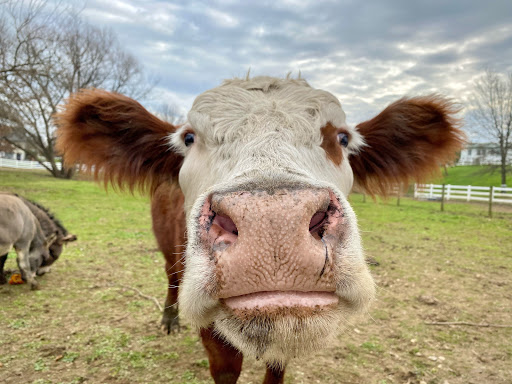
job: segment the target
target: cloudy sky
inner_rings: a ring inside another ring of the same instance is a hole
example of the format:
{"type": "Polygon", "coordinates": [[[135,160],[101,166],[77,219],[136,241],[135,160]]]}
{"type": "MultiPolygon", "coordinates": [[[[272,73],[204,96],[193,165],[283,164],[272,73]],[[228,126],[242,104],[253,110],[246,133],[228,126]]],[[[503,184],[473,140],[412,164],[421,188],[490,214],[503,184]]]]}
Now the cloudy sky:
{"type": "Polygon", "coordinates": [[[157,94],[163,101],[176,104],[183,110],[188,109],[197,94],[219,84],[223,79],[245,75],[249,67],[253,75],[285,76],[289,72],[302,75],[313,87],[328,90],[339,98],[351,124],[370,118],[391,101],[402,96],[439,92],[464,103],[470,98],[474,80],[487,68],[502,71],[512,71],[512,0],[480,0],[371,0],[272,0],[246,1],[224,0],[200,1],[128,0],[88,0],[82,14],[93,25],[111,27],[117,34],[122,45],[139,59],[150,74],[158,79],[157,94]]]}

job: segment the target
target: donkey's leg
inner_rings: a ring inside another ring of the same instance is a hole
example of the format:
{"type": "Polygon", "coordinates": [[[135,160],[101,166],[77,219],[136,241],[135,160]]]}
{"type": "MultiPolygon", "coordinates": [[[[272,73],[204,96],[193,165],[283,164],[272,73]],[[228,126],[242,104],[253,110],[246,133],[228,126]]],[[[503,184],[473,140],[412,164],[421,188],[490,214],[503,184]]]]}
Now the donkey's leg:
{"type": "Polygon", "coordinates": [[[201,338],[208,355],[211,374],[216,384],[234,384],[236,383],[241,372],[243,359],[242,353],[240,352],[227,342],[214,335],[212,328],[205,329],[203,328],[200,332],[201,338]]]}
{"type": "Polygon", "coordinates": [[[37,276],[41,276],[47,273],[51,272],[51,266],[45,266],[38,268],[36,274],[37,276]]]}
{"type": "Polygon", "coordinates": [[[16,260],[21,273],[22,277],[26,282],[30,284],[32,290],[35,290],[39,288],[38,284],[35,278],[36,273],[31,268],[29,258],[29,250],[27,246],[26,249],[16,249],[17,254],[17,258],[16,260]]]}
{"type": "Polygon", "coordinates": [[[8,254],[4,254],[6,255],[0,256],[0,285],[3,284],[7,283],[7,279],[5,278],[4,271],[4,266],[7,259],[8,254]]]}
{"type": "Polygon", "coordinates": [[[267,368],[263,384],[281,384],[284,382],[284,378],[285,368],[283,367],[275,367],[267,365],[267,368]]]}

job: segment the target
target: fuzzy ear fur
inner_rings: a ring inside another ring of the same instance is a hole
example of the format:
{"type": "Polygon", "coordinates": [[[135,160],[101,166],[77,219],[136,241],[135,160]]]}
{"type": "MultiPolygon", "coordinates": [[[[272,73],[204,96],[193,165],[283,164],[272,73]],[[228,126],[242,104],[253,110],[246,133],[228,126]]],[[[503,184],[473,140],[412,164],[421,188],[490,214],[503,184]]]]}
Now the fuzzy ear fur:
{"type": "Polygon", "coordinates": [[[350,156],[349,160],[354,173],[356,187],[372,195],[385,195],[394,187],[402,183],[406,186],[411,180],[424,181],[438,172],[440,166],[453,160],[457,151],[460,151],[465,141],[465,135],[460,129],[461,122],[454,116],[460,111],[452,102],[436,95],[421,97],[403,98],[390,105],[378,115],[372,119],[359,124],[357,128],[367,144],[361,148],[360,152],[350,156]]]}
{"type": "Polygon", "coordinates": [[[122,187],[126,184],[132,192],[135,187],[153,192],[160,183],[176,177],[182,162],[182,157],[171,150],[169,142],[169,134],[175,131],[176,127],[159,119],[150,113],[136,101],[125,96],[100,90],[84,90],[71,97],[60,113],[56,114],[57,136],[56,149],[63,154],[64,161],[69,165],[76,163],[83,165],[99,180],[101,174],[105,184],[122,187]]]}

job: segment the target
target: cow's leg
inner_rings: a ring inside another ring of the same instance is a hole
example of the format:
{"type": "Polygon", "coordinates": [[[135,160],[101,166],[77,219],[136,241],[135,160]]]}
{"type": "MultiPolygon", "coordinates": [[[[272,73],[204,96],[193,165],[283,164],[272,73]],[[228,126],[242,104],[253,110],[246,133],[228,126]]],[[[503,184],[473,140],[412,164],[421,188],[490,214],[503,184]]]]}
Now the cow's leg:
{"type": "Polygon", "coordinates": [[[183,274],[183,269],[184,267],[181,259],[182,255],[180,254],[173,258],[168,258],[166,255],[166,271],[168,275],[168,289],[163,316],[162,318],[161,325],[164,331],[168,334],[175,330],[179,332],[180,326],[178,312],[178,286],[183,274]]]}
{"type": "Polygon", "coordinates": [[[186,239],[185,230],[186,226],[183,206],[184,202],[184,196],[177,183],[163,183],[157,188],[151,202],[151,209],[153,229],[158,245],[166,260],[166,271],[168,278],[168,288],[164,311],[161,323],[163,330],[169,334],[175,330],[179,331],[180,326],[179,321],[177,304],[178,296],[178,286],[183,274],[183,264],[182,259],[185,248],[186,239]]]}
{"type": "Polygon", "coordinates": [[[212,327],[207,329],[203,328],[200,332],[203,344],[208,355],[209,361],[210,371],[215,383],[216,384],[236,384],[242,368],[243,356],[241,352],[236,349],[229,343],[214,335],[212,327]]]}
{"type": "Polygon", "coordinates": [[[4,274],[4,266],[7,259],[8,254],[4,254],[6,255],[0,256],[0,285],[8,283],[7,282],[7,280],[4,274]]]}
{"type": "Polygon", "coordinates": [[[274,367],[267,365],[266,373],[264,379],[263,384],[280,384],[284,383],[284,379],[285,367],[274,367]]]}
{"type": "Polygon", "coordinates": [[[16,249],[17,254],[17,258],[16,260],[22,276],[23,280],[30,284],[32,290],[35,290],[39,288],[39,286],[35,278],[36,273],[31,268],[29,258],[29,251],[27,246],[27,249],[16,249]]]}

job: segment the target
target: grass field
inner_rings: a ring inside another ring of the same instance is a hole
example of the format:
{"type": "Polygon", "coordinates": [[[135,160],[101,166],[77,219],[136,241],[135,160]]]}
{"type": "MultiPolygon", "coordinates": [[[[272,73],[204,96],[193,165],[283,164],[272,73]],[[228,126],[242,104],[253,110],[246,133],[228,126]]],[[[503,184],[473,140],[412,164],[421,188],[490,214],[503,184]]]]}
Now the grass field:
{"type": "MultiPolygon", "coordinates": [[[[324,350],[307,359],[291,362],[285,383],[436,384],[507,384],[512,382],[512,328],[427,325],[433,321],[482,323],[498,325],[512,324],[512,214],[498,211],[492,220],[486,217],[487,212],[480,205],[450,204],[446,212],[439,212],[439,204],[402,199],[400,208],[396,206],[394,198],[387,202],[363,202],[361,195],[352,195],[351,200],[359,219],[367,255],[380,262],[372,270],[378,286],[378,297],[368,317],[355,320],[324,350]]],[[[159,331],[160,314],[152,302],[121,286],[135,287],[163,302],[167,283],[163,268],[163,259],[157,250],[151,231],[148,199],[104,191],[92,182],[56,180],[43,173],[0,169],[0,185],[2,190],[18,192],[51,208],[78,240],[68,246],[49,274],[39,278],[42,290],[32,292],[27,285],[0,287],[0,382],[8,384],[31,383],[46,384],[67,383],[210,383],[207,359],[195,330],[187,328],[178,334],[166,336],[159,331]]],[[[262,363],[247,359],[240,383],[260,383],[263,375],[262,363]]],[[[14,255],[11,254],[6,268],[15,269],[14,255]]]]}
{"type": "MultiPolygon", "coordinates": [[[[501,175],[499,166],[458,166],[456,167],[452,167],[447,169],[448,174],[435,180],[435,183],[441,184],[464,185],[487,186],[501,186],[501,175]]],[[[509,167],[507,174],[507,185],[512,185],[512,168],[509,167]]]]}

